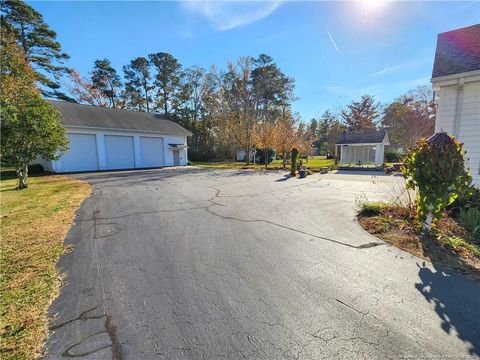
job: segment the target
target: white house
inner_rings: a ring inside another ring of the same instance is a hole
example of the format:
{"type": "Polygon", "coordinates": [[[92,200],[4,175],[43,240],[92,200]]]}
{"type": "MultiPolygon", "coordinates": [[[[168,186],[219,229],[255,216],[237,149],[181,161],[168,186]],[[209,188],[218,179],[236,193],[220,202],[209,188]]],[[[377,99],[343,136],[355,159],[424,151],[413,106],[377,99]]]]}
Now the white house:
{"type": "Polygon", "coordinates": [[[41,164],[47,170],[57,172],[73,172],[118,169],[151,168],[155,167],[187,165],[187,137],[192,134],[177,123],[163,119],[160,115],[133,111],[92,106],[60,101],[50,101],[62,114],[61,124],[65,127],[69,141],[70,150],[57,161],[47,161],[40,159],[35,162],[41,164]]]}
{"type": "Polygon", "coordinates": [[[480,24],[467,27],[439,34],[438,38],[431,82],[437,98],[437,110],[435,128],[436,133],[442,130],[453,136],[463,143],[466,151],[466,160],[476,186],[480,186],[480,24]]]}
{"type": "Polygon", "coordinates": [[[349,133],[343,133],[337,142],[335,148],[337,157],[340,152],[339,164],[371,164],[382,165],[384,162],[384,156],[385,146],[390,144],[387,132],[383,129],[378,131],[359,132],[349,133]]]}

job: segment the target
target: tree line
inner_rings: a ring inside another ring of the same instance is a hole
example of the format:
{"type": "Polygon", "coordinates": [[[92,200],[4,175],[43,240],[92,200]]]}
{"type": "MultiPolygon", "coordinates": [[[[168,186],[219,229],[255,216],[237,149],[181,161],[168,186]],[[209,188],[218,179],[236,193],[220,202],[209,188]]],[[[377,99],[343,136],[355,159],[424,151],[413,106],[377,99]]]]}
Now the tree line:
{"type": "Polygon", "coordinates": [[[86,75],[66,66],[69,55],[63,52],[54,32],[44,21],[42,15],[22,1],[2,1],[2,29],[8,29],[13,35],[27,62],[31,67],[38,86],[43,96],[87,104],[162,114],[166,118],[177,122],[192,132],[193,136],[189,140],[189,156],[195,160],[220,159],[234,159],[237,149],[243,149],[248,154],[251,149],[272,149],[285,159],[293,147],[297,148],[301,155],[318,154],[325,155],[334,153],[334,145],[343,131],[367,131],[383,128],[387,128],[392,146],[405,149],[421,137],[430,135],[433,131],[435,108],[431,92],[426,86],[409,92],[388,104],[381,105],[370,95],[365,95],[339,109],[330,109],[324,112],[321,117],[305,121],[292,111],[292,103],[297,99],[294,93],[295,79],[285,74],[270,56],[262,54],[255,57],[246,56],[227,63],[223,70],[213,64],[208,70],[197,66],[185,67],[171,54],[164,52],[155,52],[138,56],[120,69],[115,69],[108,58],[97,59],[92,65],[92,70],[86,75]]]}

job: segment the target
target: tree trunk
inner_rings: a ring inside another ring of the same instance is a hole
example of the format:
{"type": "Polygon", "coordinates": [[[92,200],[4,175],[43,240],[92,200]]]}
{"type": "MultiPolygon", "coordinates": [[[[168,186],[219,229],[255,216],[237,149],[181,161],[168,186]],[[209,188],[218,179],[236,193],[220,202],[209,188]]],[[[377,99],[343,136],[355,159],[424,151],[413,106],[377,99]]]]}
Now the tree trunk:
{"type": "Polygon", "coordinates": [[[18,190],[28,188],[27,180],[28,174],[28,165],[26,164],[22,164],[21,167],[17,168],[16,173],[17,171],[18,183],[18,190]]]}
{"type": "Polygon", "coordinates": [[[286,152],[283,152],[282,155],[283,168],[285,169],[286,167],[286,152]]]}
{"type": "Polygon", "coordinates": [[[145,97],[146,107],[147,113],[150,113],[148,97],[148,85],[145,78],[144,79],[143,85],[145,93],[145,97]]]}

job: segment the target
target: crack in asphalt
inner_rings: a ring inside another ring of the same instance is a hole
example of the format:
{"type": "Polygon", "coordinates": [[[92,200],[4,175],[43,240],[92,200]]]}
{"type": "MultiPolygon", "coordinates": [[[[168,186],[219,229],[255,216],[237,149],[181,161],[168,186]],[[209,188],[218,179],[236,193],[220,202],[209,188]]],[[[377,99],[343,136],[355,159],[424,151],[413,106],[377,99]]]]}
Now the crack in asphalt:
{"type": "Polygon", "coordinates": [[[115,328],[111,321],[111,316],[104,313],[101,314],[87,315],[100,307],[96,306],[82,312],[76,317],[56,325],[50,327],[49,330],[53,331],[61,328],[76,321],[99,320],[97,319],[105,318],[104,326],[106,330],[99,331],[82,338],[82,339],[66,348],[61,355],[65,357],[76,358],[84,357],[98,352],[107,348],[111,348],[112,354],[112,360],[121,360],[122,358],[120,350],[120,345],[117,338],[115,328]],[[81,353],[72,353],[72,349],[81,344],[85,341],[100,334],[107,334],[110,340],[110,344],[106,344],[81,353]]]}
{"type": "Polygon", "coordinates": [[[325,240],[339,245],[344,246],[355,249],[364,249],[383,245],[386,243],[378,242],[372,242],[356,246],[333,239],[310,233],[297,229],[284,225],[273,222],[268,220],[260,219],[255,219],[251,220],[241,219],[231,216],[222,215],[211,210],[211,207],[217,205],[216,203],[204,208],[210,214],[223,219],[227,220],[231,220],[246,223],[264,223],[275,226],[295,232],[304,235],[310,236],[319,239],[325,240]]]}

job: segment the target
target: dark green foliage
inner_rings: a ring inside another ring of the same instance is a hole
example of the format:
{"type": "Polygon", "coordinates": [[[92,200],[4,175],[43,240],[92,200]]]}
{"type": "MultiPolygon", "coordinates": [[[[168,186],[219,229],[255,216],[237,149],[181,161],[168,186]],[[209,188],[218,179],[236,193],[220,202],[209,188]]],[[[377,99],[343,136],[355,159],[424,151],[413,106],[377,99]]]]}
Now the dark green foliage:
{"type": "Polygon", "coordinates": [[[156,94],[158,97],[156,100],[156,109],[163,109],[164,116],[169,117],[169,111],[177,105],[176,102],[181,95],[181,82],[183,75],[182,70],[182,66],[175,57],[168,53],[162,52],[153,54],[149,54],[149,60],[155,70],[154,75],[154,82],[156,89],[156,94]]]}
{"type": "Polygon", "coordinates": [[[260,164],[265,164],[266,159],[267,157],[267,164],[269,164],[275,159],[276,155],[276,153],[274,149],[268,148],[270,149],[257,149],[256,156],[256,162],[260,164]]]}
{"type": "Polygon", "coordinates": [[[467,230],[468,230],[472,240],[477,242],[480,241],[480,210],[473,208],[469,208],[467,209],[460,209],[458,218],[461,225],[467,230]]]}
{"type": "Polygon", "coordinates": [[[105,96],[109,99],[110,103],[110,107],[115,108],[117,99],[120,95],[122,83],[121,84],[120,78],[116,71],[113,67],[108,59],[99,59],[95,61],[91,79],[94,86],[105,96]]]}
{"type": "Polygon", "coordinates": [[[42,85],[42,91],[45,96],[55,97],[66,100],[70,99],[60,91],[60,87],[59,78],[69,70],[63,65],[69,57],[66,53],[62,52],[61,45],[56,39],[56,34],[44,21],[42,15],[29,5],[21,0],[9,1],[1,0],[1,18],[2,28],[8,28],[13,31],[18,44],[22,49],[31,65],[34,69],[37,81],[42,85]]]}
{"type": "Polygon", "coordinates": [[[1,112],[2,121],[1,126],[1,154],[9,159],[15,167],[19,178],[19,189],[27,187],[28,166],[37,156],[41,156],[46,159],[58,159],[68,148],[68,141],[65,135],[65,129],[60,124],[60,113],[49,103],[38,95],[25,99],[23,104],[19,107],[12,105],[2,107],[1,112]]]}
{"type": "Polygon", "coordinates": [[[422,223],[430,211],[433,215],[434,222],[439,219],[443,210],[457,199],[461,193],[467,189],[471,182],[471,178],[469,174],[465,169],[462,144],[445,134],[443,134],[441,142],[429,141],[422,139],[418,141],[416,147],[408,152],[403,164],[402,171],[404,175],[408,180],[407,187],[418,191],[416,200],[417,222],[422,223]]]}
{"type": "Polygon", "coordinates": [[[291,173],[290,171],[291,176],[296,176],[297,168],[298,155],[298,151],[295,147],[291,152],[291,173]]]}
{"type": "Polygon", "coordinates": [[[461,208],[462,209],[475,208],[480,211],[480,189],[476,188],[476,187],[472,185],[467,187],[463,190],[451,205],[447,209],[457,215],[461,208]]]}
{"type": "Polygon", "coordinates": [[[40,174],[45,172],[43,166],[39,164],[33,164],[28,166],[28,174],[40,174]]]}
{"type": "Polygon", "coordinates": [[[348,105],[346,109],[341,111],[341,115],[347,127],[348,131],[356,132],[357,131],[374,130],[376,126],[379,108],[380,104],[376,103],[374,97],[370,95],[363,95],[360,101],[353,101],[348,105]]]}
{"type": "Polygon", "coordinates": [[[146,111],[148,114],[151,110],[152,94],[153,87],[151,81],[150,62],[144,57],[138,57],[135,59],[131,60],[130,64],[123,67],[126,82],[125,87],[130,90],[127,94],[131,95],[126,97],[128,102],[129,100],[131,104],[130,106],[140,111],[146,111]]]}
{"type": "Polygon", "coordinates": [[[403,154],[401,150],[397,149],[387,149],[385,152],[385,158],[386,162],[401,162],[405,155],[403,154]]]}

